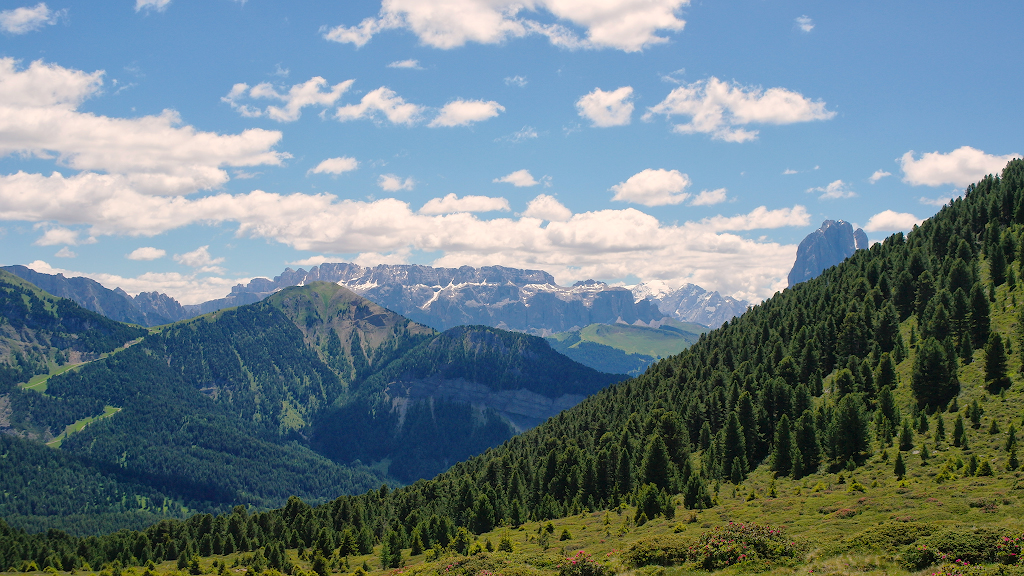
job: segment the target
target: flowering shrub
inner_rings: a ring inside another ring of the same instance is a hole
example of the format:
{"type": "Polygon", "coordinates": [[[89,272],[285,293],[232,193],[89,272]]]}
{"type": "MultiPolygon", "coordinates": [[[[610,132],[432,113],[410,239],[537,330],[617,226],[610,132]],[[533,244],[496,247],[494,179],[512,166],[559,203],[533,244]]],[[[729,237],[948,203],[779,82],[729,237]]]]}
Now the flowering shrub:
{"type": "Polygon", "coordinates": [[[684,562],[689,562],[704,570],[713,570],[753,560],[773,561],[796,557],[800,551],[799,546],[785,537],[782,528],[744,523],[731,523],[705,532],[694,541],[683,541],[676,537],[646,540],[635,543],[623,556],[627,563],[635,567],[653,564],[667,565],[684,562]]]}
{"type": "Polygon", "coordinates": [[[595,560],[583,550],[579,550],[574,556],[568,557],[559,562],[557,566],[559,572],[559,576],[610,576],[611,570],[605,565],[595,560]]]}
{"type": "Polygon", "coordinates": [[[1019,563],[1022,556],[1022,546],[1024,546],[1024,535],[1012,537],[1002,537],[1000,541],[996,544],[996,560],[1001,563],[1006,564],[1015,564],[1019,563]]]}

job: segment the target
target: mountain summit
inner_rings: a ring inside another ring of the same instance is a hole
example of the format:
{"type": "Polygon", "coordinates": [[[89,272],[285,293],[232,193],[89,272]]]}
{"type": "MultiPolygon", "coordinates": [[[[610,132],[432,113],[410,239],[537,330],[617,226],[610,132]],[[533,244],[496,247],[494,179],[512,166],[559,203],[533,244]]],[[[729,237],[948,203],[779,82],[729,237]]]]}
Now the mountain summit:
{"type": "Polygon", "coordinates": [[[791,287],[798,283],[817,277],[821,272],[843,261],[857,250],[868,248],[868,238],[861,228],[854,230],[851,224],[842,220],[825,220],[820,228],[808,235],[799,245],[796,260],[788,278],[788,286],[791,287]]]}

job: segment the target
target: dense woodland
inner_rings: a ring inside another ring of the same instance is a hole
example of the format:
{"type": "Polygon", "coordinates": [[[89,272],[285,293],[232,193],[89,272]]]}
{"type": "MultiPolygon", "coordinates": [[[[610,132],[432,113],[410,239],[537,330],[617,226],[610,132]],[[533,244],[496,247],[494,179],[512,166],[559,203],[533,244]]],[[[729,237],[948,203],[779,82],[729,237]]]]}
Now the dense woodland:
{"type": "MultiPolygon", "coordinates": [[[[902,432],[929,419],[921,417],[939,410],[958,415],[950,435],[954,445],[964,441],[963,428],[977,421],[978,405],[958,406],[958,367],[984,348],[986,386],[995,394],[1007,385],[1006,356],[1024,350],[1020,337],[1006,338],[990,328],[990,314],[996,287],[1017,283],[1012,262],[1024,262],[1024,161],[1014,159],[999,177],[988,176],[908,235],[897,234],[811,280],[774,296],[738,319],[706,335],[689,350],[655,364],[640,377],[614,385],[542,425],[437,476],[394,491],[385,487],[312,507],[293,497],[282,509],[252,514],[240,507],[222,516],[196,515],[186,521],[166,520],[145,530],[81,539],[54,532],[32,535],[0,526],[0,565],[17,566],[26,561],[65,569],[120,560],[124,566],[159,559],[258,549],[269,565],[286,570],[283,548],[312,548],[317,555],[337,559],[382,541],[388,549],[463,546],[470,532],[481,533],[500,523],[512,524],[616,506],[625,499],[637,505],[637,516],[675,513],[669,496],[678,493],[687,509],[709,507],[717,485],[741,482],[752,468],[767,462],[779,475],[796,477],[824,468],[855,468],[873,447],[898,442],[902,432]],[[912,361],[911,398],[901,404],[892,393],[897,384],[895,364],[912,361]]],[[[1004,449],[1015,457],[1016,443],[1008,441],[1004,449]]]]}

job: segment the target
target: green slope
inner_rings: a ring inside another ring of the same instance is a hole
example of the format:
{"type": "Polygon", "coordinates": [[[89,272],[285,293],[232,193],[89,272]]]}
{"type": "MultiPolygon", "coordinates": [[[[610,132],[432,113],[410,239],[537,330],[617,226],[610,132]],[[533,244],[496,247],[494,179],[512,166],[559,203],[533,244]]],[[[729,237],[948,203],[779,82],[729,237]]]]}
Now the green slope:
{"type": "Polygon", "coordinates": [[[696,342],[708,328],[698,324],[681,322],[667,318],[659,328],[618,324],[593,324],[577,331],[554,334],[546,339],[555,350],[583,364],[603,372],[639,375],[656,360],[677,354],[696,342]]]}
{"type": "MultiPolygon", "coordinates": [[[[257,515],[249,535],[280,559],[282,547],[305,549],[304,566],[327,568],[315,551],[332,558],[367,553],[365,534],[386,544],[379,557],[389,564],[396,550],[413,548],[424,573],[473,574],[496,567],[482,554],[470,566],[453,557],[422,565],[419,549],[436,545],[431,554],[471,547],[473,536],[455,528],[486,534],[500,522],[516,526],[529,521],[534,541],[515,531],[518,545],[539,544],[500,571],[549,575],[557,570],[542,557],[555,532],[542,529],[547,518],[586,518],[590,510],[629,512],[629,519],[608,515],[599,544],[616,543],[610,554],[621,570],[655,562],[684,564],[679,573],[742,563],[724,573],[818,571],[841,573],[881,571],[917,571],[947,556],[981,563],[999,560],[1000,537],[1021,534],[1016,430],[1024,403],[1021,376],[1024,249],[1024,161],[1015,160],[997,177],[987,177],[908,235],[897,234],[809,281],[782,292],[708,335],[682,353],[660,361],[638,378],[611,386],[547,422],[428,481],[392,491],[381,489],[309,509],[295,499],[284,508],[257,515]],[[730,519],[794,522],[800,548],[786,553],[791,541],[768,530],[736,528],[704,547],[701,534],[730,519]],[[650,553],[615,555],[644,521],[681,512],[695,510],[674,536],[659,519],[642,547],[650,553]],[[875,558],[862,566],[844,553],[864,549],[875,558]],[[730,539],[751,547],[748,556],[730,555],[730,539]]],[[[76,543],[63,544],[58,534],[31,541],[13,534],[19,543],[13,563],[49,546],[72,551],[76,543]]],[[[172,535],[187,547],[202,533],[188,523],[148,529],[146,539],[172,535]]],[[[107,558],[128,546],[129,538],[108,536],[107,558]]],[[[960,566],[955,573],[1006,573],[993,566],[976,572],[960,566]]],[[[559,551],[576,552],[568,534],[559,551]]],[[[239,518],[223,518],[219,526],[238,525],[239,518]]]]}

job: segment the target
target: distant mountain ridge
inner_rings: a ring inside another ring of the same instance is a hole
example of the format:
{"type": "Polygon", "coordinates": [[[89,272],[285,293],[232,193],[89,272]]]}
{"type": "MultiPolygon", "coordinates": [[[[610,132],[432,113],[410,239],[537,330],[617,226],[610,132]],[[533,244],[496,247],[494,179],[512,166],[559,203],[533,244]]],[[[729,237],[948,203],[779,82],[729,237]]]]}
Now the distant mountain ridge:
{"type": "Polygon", "coordinates": [[[674,290],[657,281],[640,284],[632,288],[613,286],[594,280],[580,281],[568,287],[558,285],[552,275],[544,271],[509,268],[503,266],[440,268],[421,265],[381,265],[366,267],[350,263],[328,263],[308,269],[287,269],[275,278],[256,278],[233,287],[226,297],[192,305],[182,305],[166,294],[148,291],[132,297],[120,289],[110,290],[91,279],[39,273],[24,266],[9,266],[4,269],[58,296],[69,298],[86,308],[117,320],[149,327],[187,319],[229,307],[255,303],[287,287],[322,281],[334,282],[409,319],[442,331],[460,325],[483,325],[545,336],[560,332],[578,330],[595,323],[652,325],[667,317],[714,327],[744,312],[748,303],[688,283],[674,290]]]}
{"type": "Polygon", "coordinates": [[[798,283],[817,277],[822,271],[842,262],[857,251],[870,246],[865,232],[858,227],[855,231],[851,224],[842,220],[837,221],[825,220],[820,227],[802,240],[799,246],[793,268],[788,276],[789,288],[798,283]]]}

